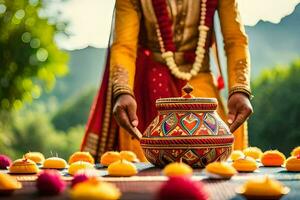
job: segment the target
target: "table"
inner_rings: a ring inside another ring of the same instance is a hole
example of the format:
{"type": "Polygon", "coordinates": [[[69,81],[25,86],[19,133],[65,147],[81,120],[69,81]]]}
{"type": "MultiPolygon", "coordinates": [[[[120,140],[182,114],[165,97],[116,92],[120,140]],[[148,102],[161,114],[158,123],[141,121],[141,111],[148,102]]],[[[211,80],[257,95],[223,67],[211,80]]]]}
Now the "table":
{"type": "MultiPolygon", "coordinates": [[[[286,172],[284,168],[278,167],[260,167],[259,170],[253,173],[240,173],[232,178],[231,180],[214,180],[208,179],[202,169],[195,169],[193,179],[202,181],[205,185],[210,195],[210,199],[215,200],[231,199],[232,200],[241,200],[245,198],[235,193],[235,188],[237,187],[250,178],[262,177],[267,174],[271,177],[275,178],[291,188],[291,192],[282,198],[286,200],[291,199],[291,200],[300,199],[300,173],[296,173],[286,172]]],[[[106,169],[98,166],[99,170],[105,181],[113,182],[119,187],[122,192],[122,200],[149,200],[154,199],[155,193],[160,186],[166,179],[161,173],[161,169],[156,168],[150,164],[146,163],[136,163],[140,173],[134,177],[108,177],[106,169]]],[[[17,191],[11,196],[0,198],[4,200],[20,200],[18,199],[31,200],[37,199],[44,200],[59,200],[70,199],[68,195],[68,191],[58,196],[42,196],[38,195],[35,186],[34,178],[37,176],[27,175],[25,176],[19,176],[16,178],[22,179],[23,187],[22,189],[17,191]]],[[[71,179],[64,170],[62,173],[67,181],[71,179]]],[[[1,173],[6,173],[6,171],[2,171],[1,173]]]]}

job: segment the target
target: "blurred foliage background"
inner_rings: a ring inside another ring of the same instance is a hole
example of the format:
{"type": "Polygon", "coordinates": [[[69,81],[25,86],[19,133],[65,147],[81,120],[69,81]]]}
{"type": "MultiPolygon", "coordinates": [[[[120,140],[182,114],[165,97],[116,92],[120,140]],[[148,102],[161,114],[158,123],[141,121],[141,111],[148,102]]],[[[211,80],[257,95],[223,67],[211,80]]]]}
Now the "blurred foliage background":
{"type": "MultiPolygon", "coordinates": [[[[59,14],[45,15],[48,1],[30,0],[0,0],[0,150],[0,154],[7,154],[15,159],[20,157],[28,151],[40,151],[48,156],[57,154],[66,159],[70,154],[79,149],[90,107],[101,78],[106,49],[89,47],[78,50],[68,51],[59,49],[54,39],[57,34],[66,34],[66,28],[69,22],[60,20],[59,14]]],[[[281,26],[262,22],[255,26],[247,28],[250,39],[250,49],[252,53],[254,76],[252,82],[252,87],[255,97],[253,101],[254,113],[249,122],[249,136],[251,145],[260,147],[264,150],[273,149],[278,149],[288,155],[292,148],[300,144],[300,132],[298,120],[300,116],[300,95],[299,91],[300,83],[300,67],[298,39],[300,28],[295,26],[300,16],[300,9],[299,5],[294,14],[284,19],[281,26]],[[290,64],[275,66],[270,60],[277,58],[278,51],[276,49],[287,49],[288,54],[285,55],[283,50],[280,53],[285,60],[289,60],[290,64]],[[281,31],[280,26],[284,31],[293,28],[290,37],[286,38],[289,42],[273,43],[289,33],[281,31]],[[263,47],[281,44],[281,46],[264,51],[263,47]],[[266,35],[263,40],[259,41],[257,36],[266,35]],[[269,61],[262,56],[264,52],[269,56],[269,61]],[[262,65],[266,66],[264,71],[260,73],[262,65]],[[268,37],[271,31],[274,38],[268,37]],[[280,30],[277,35],[275,30],[280,30]],[[264,63],[272,63],[268,66],[264,63]],[[289,44],[286,48],[284,44],[289,44]]]]}
{"type": "Polygon", "coordinates": [[[40,13],[41,5],[40,1],[28,0],[8,1],[0,0],[2,10],[0,14],[0,64],[1,90],[0,94],[1,104],[1,109],[17,109],[21,108],[23,103],[31,101],[40,97],[43,90],[50,91],[55,86],[56,77],[64,76],[68,72],[67,61],[68,55],[59,49],[53,41],[53,38],[55,33],[64,31],[64,23],[53,20],[50,24],[50,19],[40,13]]]}
{"type": "Polygon", "coordinates": [[[288,155],[292,148],[300,145],[300,125],[299,121],[300,117],[300,94],[299,90],[300,86],[300,59],[293,61],[288,67],[278,66],[270,70],[264,71],[253,83],[252,87],[255,97],[253,100],[254,113],[249,122],[249,132],[250,144],[253,145],[258,146],[265,150],[270,149],[278,149],[288,155]]]}
{"type": "Polygon", "coordinates": [[[51,153],[66,157],[79,147],[81,135],[83,131],[83,126],[77,125],[70,127],[64,131],[57,130],[51,123],[52,114],[47,110],[45,105],[40,104],[39,107],[27,106],[23,104],[30,103],[35,99],[39,99],[44,92],[50,92],[54,88],[57,78],[66,76],[68,72],[68,54],[58,48],[54,40],[55,34],[61,33],[65,33],[66,22],[57,21],[58,14],[51,17],[43,15],[43,9],[46,9],[48,3],[35,0],[28,0],[8,1],[0,0],[0,84],[1,88],[0,93],[0,152],[7,154],[15,158],[20,157],[26,152],[31,151],[40,151],[48,155],[51,153]]]}

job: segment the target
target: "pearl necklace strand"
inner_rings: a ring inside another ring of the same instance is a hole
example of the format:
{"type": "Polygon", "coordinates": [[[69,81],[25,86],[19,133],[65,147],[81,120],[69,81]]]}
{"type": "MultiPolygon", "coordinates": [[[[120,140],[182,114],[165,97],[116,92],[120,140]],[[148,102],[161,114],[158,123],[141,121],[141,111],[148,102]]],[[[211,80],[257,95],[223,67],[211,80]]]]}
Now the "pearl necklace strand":
{"type": "Polygon", "coordinates": [[[156,26],[156,31],[162,55],[162,58],[165,60],[166,64],[173,75],[177,78],[184,80],[189,80],[194,76],[196,76],[199,72],[202,66],[202,64],[205,54],[205,47],[207,36],[208,30],[209,32],[209,27],[205,25],[206,11],[206,4],[207,0],[202,0],[201,3],[201,10],[200,25],[198,26],[199,32],[199,37],[196,50],[196,54],[195,61],[192,66],[192,69],[188,72],[183,72],[179,70],[179,68],[175,62],[174,53],[171,51],[166,51],[164,45],[164,43],[158,24],[156,26]]]}

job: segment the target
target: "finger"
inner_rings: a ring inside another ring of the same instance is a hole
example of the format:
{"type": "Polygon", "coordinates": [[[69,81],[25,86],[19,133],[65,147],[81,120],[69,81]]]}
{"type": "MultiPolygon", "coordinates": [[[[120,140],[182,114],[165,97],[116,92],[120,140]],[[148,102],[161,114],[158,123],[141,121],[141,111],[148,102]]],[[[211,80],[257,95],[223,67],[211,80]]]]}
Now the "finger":
{"type": "Polygon", "coordinates": [[[134,128],[131,124],[128,116],[126,111],[122,108],[117,108],[115,114],[116,119],[120,126],[122,127],[130,134],[135,138],[138,139],[140,139],[140,137],[135,131],[133,128],[134,128]]]}
{"type": "Polygon", "coordinates": [[[236,108],[229,108],[228,119],[229,120],[227,120],[230,125],[235,121],[237,113],[236,112],[236,108]]]}
{"type": "Polygon", "coordinates": [[[139,126],[138,125],[138,118],[136,113],[137,109],[137,108],[136,104],[132,103],[128,105],[127,108],[127,113],[132,126],[135,127],[139,126]]]}
{"type": "Polygon", "coordinates": [[[245,122],[249,115],[247,111],[245,110],[242,112],[237,114],[236,118],[235,119],[231,125],[230,126],[230,131],[233,132],[241,125],[245,122]]]}
{"type": "Polygon", "coordinates": [[[123,108],[120,106],[116,106],[114,109],[113,113],[114,113],[115,118],[119,125],[123,127],[125,124],[126,126],[126,124],[128,120],[127,118],[128,118],[126,113],[124,109],[125,108],[123,108]]]}

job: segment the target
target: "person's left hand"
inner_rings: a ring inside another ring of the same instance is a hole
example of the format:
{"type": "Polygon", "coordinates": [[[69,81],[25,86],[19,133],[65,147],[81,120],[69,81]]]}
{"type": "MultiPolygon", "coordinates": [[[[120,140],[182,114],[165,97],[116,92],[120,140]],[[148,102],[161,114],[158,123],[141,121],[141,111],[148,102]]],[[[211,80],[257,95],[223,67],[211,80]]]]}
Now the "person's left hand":
{"type": "Polygon", "coordinates": [[[237,93],[232,94],[228,100],[228,109],[229,111],[228,116],[228,120],[230,131],[233,132],[248,119],[249,116],[253,113],[253,109],[249,99],[245,94],[241,92],[237,92],[237,93]]]}

